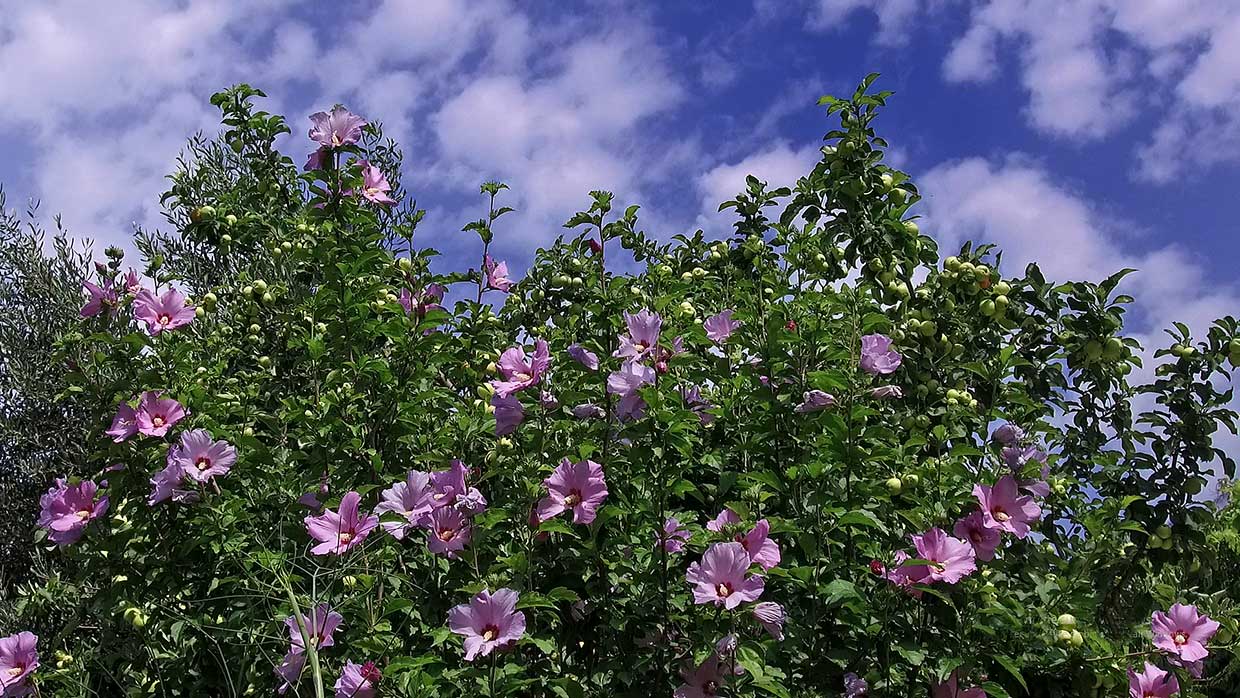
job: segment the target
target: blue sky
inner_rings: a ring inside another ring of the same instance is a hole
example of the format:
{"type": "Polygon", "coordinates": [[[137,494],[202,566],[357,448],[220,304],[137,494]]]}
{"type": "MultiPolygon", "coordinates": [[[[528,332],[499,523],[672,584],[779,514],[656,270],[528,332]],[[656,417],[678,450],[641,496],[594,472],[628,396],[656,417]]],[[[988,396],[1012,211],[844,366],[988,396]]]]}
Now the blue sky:
{"type": "Polygon", "coordinates": [[[703,3],[521,3],[502,0],[353,3],[229,2],[207,0],[96,2],[0,0],[0,97],[7,106],[10,136],[0,146],[0,177],[13,207],[39,197],[45,213],[62,212],[68,229],[103,243],[124,242],[134,222],[158,226],[157,194],[186,135],[218,128],[209,93],[232,82],[247,80],[272,96],[266,107],[286,114],[295,132],[282,146],[300,162],[309,151],[306,114],[339,101],[385,126],[406,147],[405,185],[429,212],[421,239],[454,259],[475,258],[474,240],[455,231],[481,211],[477,183],[495,177],[510,183],[515,214],[499,232],[499,252],[521,267],[534,245],[550,241],[592,188],[612,189],[623,204],[640,203],[646,230],[664,237],[700,228],[722,235],[731,221],[713,211],[751,172],[776,184],[790,184],[813,164],[828,122],[814,102],[822,93],[847,93],[868,71],[883,73],[879,86],[897,92],[878,127],[893,145],[892,162],[914,175],[925,196],[923,229],[951,248],[967,238],[998,242],[1014,264],[1037,258],[1052,278],[1099,277],[1125,265],[1143,270],[1127,289],[1139,298],[1138,334],[1146,338],[1169,319],[1184,318],[1197,328],[1240,307],[1235,265],[1240,227],[1230,208],[1240,167],[1240,4],[1230,0],[791,0],[703,3]]]}

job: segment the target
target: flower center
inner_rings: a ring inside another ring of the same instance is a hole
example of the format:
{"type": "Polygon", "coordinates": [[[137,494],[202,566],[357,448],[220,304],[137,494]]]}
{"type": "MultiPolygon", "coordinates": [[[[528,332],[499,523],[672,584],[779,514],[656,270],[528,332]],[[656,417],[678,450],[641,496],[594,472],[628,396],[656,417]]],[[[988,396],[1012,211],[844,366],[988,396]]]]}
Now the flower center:
{"type": "Polygon", "coordinates": [[[483,631],[482,636],[483,640],[488,642],[493,641],[499,634],[497,626],[486,626],[483,631]]]}
{"type": "Polygon", "coordinates": [[[1189,638],[1187,634],[1181,631],[1177,631],[1173,636],[1173,640],[1176,645],[1183,645],[1187,643],[1189,638]]]}
{"type": "Polygon", "coordinates": [[[160,314],[158,317],[158,323],[164,326],[168,325],[171,321],[171,316],[167,314],[160,314]]]}
{"type": "Polygon", "coordinates": [[[165,422],[164,417],[158,415],[152,416],[152,424],[156,427],[160,427],[164,426],[165,422]]]}
{"type": "Polygon", "coordinates": [[[333,147],[337,147],[342,145],[342,141],[337,134],[333,132],[331,138],[331,142],[333,147]]]}
{"type": "Polygon", "coordinates": [[[15,677],[21,675],[25,670],[25,666],[22,664],[17,664],[8,670],[7,673],[10,677],[15,677]]]}
{"type": "Polygon", "coordinates": [[[721,598],[728,598],[733,592],[733,587],[728,583],[721,583],[716,586],[717,595],[721,598]]]}
{"type": "Polygon", "coordinates": [[[565,506],[574,507],[582,501],[582,497],[579,491],[573,489],[565,498],[565,506]]]}
{"type": "Polygon", "coordinates": [[[521,382],[528,382],[532,380],[532,375],[529,373],[521,372],[515,374],[514,378],[521,382]]]}
{"type": "Polygon", "coordinates": [[[980,532],[975,531],[970,534],[970,538],[973,543],[978,544],[982,543],[982,537],[980,532]]]}
{"type": "Polygon", "coordinates": [[[634,345],[635,350],[639,353],[644,353],[649,348],[644,343],[638,342],[634,345]]]}
{"type": "Polygon", "coordinates": [[[438,533],[439,539],[444,542],[448,542],[452,540],[455,535],[455,531],[451,529],[441,529],[438,533]]]}
{"type": "Polygon", "coordinates": [[[992,511],[992,515],[995,520],[1001,523],[1006,522],[1012,517],[1001,508],[993,508],[992,511]]]}
{"type": "Polygon", "coordinates": [[[92,509],[86,508],[88,509],[82,509],[75,513],[79,521],[86,521],[91,517],[92,513],[92,509]]]}
{"type": "Polygon", "coordinates": [[[354,537],[355,533],[349,531],[339,533],[339,540],[340,544],[346,545],[350,543],[354,537]]]}
{"type": "Polygon", "coordinates": [[[211,467],[211,461],[207,456],[203,456],[198,458],[195,462],[196,467],[201,471],[205,471],[207,469],[211,467]]]}

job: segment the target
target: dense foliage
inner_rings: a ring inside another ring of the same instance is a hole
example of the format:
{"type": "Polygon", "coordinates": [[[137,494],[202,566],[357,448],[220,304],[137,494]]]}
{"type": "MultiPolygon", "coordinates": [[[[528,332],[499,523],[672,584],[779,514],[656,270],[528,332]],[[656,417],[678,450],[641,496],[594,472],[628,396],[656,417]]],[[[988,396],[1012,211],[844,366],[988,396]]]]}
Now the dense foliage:
{"type": "Polygon", "coordinates": [[[44,499],[37,537],[60,563],[49,575],[10,587],[0,634],[34,631],[40,660],[32,670],[28,637],[0,649],[14,694],[36,684],[43,695],[387,695],[596,695],[951,696],[1124,696],[1132,681],[1151,696],[1173,693],[1149,662],[1171,672],[1182,696],[1235,695],[1238,667],[1236,506],[1202,496],[1214,468],[1234,478],[1234,460],[1211,444],[1218,428],[1235,429],[1229,373],[1240,361],[1239,326],[1227,316],[1196,340],[1177,325],[1167,347],[1143,347],[1123,334],[1125,270],[1099,283],[1047,281],[1037,266],[1007,270],[997,248],[969,245],[945,258],[916,222],[917,188],[887,164],[872,123],[889,94],[870,92],[873,75],[849,98],[820,100],[840,126],[827,133],[820,163],[788,189],[755,180],[720,209],[735,213],[734,234],[722,241],[691,233],[666,240],[643,232],[637,211],[599,190],[518,281],[490,252],[505,230],[505,184],[482,185],[484,217],[465,226],[452,247],[476,253],[476,269],[434,274],[436,252],[414,241],[422,215],[397,182],[401,155],[378,128],[339,108],[313,117],[314,153],[303,170],[272,146],[286,122],[253,106],[258,92],[243,85],[214,96],[226,129],[217,140],[193,140],[164,200],[173,234],[143,233],[141,276],[114,251],[71,307],[87,316],[59,337],[48,365],[69,367],[58,398],[88,425],[85,438],[44,499]],[[1144,356],[1158,361],[1152,383],[1128,382],[1144,356]]]}

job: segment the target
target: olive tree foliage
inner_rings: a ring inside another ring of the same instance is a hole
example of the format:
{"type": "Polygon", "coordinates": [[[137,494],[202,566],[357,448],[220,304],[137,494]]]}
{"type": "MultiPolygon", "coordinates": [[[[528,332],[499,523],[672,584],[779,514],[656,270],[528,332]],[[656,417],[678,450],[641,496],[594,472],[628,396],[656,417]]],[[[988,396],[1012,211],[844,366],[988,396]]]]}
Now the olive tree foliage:
{"type": "MultiPolygon", "coordinates": [[[[951,675],[994,696],[1127,696],[1126,670],[1146,659],[1168,664],[1150,645],[1149,616],[1179,600],[1223,623],[1198,680],[1176,666],[1186,696],[1225,695],[1236,686],[1236,509],[1202,499],[1215,468],[1234,478],[1235,462],[1213,441],[1220,428],[1235,432],[1230,377],[1240,359],[1237,320],[1222,317],[1200,338],[1175,325],[1165,346],[1143,347],[1124,333],[1126,269],[1100,282],[1048,280],[1036,264],[1010,270],[996,247],[973,243],[945,256],[915,222],[919,195],[908,175],[886,165],[875,120],[891,94],[872,91],[872,75],[849,98],[822,98],[832,122],[820,162],[788,188],[753,179],[720,209],[736,216],[727,240],[647,234],[637,208],[598,190],[507,292],[489,288],[482,267],[496,237],[505,235],[505,184],[484,183],[480,212],[449,244],[476,252],[476,268],[435,274],[435,251],[414,240],[424,215],[397,182],[402,155],[374,124],[319,173],[303,173],[273,146],[286,121],[256,108],[257,91],[242,85],[214,96],[225,126],[218,139],[193,139],[164,197],[170,231],[140,233],[143,267],[159,288],[180,287],[202,311],[185,327],[150,337],[123,299],[117,312],[77,322],[81,276],[60,276],[61,320],[23,354],[64,368],[45,403],[84,426],[70,444],[48,443],[64,472],[106,479],[110,508],[74,545],[51,551],[65,569],[15,585],[4,630],[37,629],[49,660],[35,679],[44,695],[251,695],[275,691],[294,611],[325,603],[344,617],[332,646],[313,650],[290,695],[327,693],[347,661],[376,663],[380,695],[666,696],[715,651],[729,655],[719,695],[837,696],[852,672],[877,696],[921,696],[951,675]],[[312,556],[300,498],[316,494],[334,511],[345,492],[358,492],[366,512],[411,470],[442,471],[458,458],[488,503],[472,520],[472,539],[454,559],[428,553],[424,531],[399,540],[380,529],[343,556],[312,556]],[[1021,426],[1047,462],[1021,461],[1015,474],[1047,485],[1033,535],[1004,538],[998,555],[958,582],[902,588],[886,579],[914,534],[951,525],[978,507],[972,490],[1013,472],[991,434],[1003,421],[1021,426]],[[764,633],[750,612],[694,603],[685,572],[711,545],[731,539],[705,528],[726,506],[747,526],[766,520],[782,559],[764,571],[762,600],[780,603],[788,616],[781,640],[764,633]],[[190,502],[148,504],[151,482],[183,430],[193,427],[236,446],[238,463],[190,502]],[[527,629],[516,644],[469,663],[447,623],[448,612],[481,589],[517,590],[527,629]],[[645,409],[627,420],[609,384],[626,314],[643,308],[663,317],[655,377],[636,391],[645,409]],[[609,493],[593,522],[530,518],[562,458],[597,462],[609,493]],[[520,396],[525,421],[499,436],[490,383],[500,351],[542,340],[550,346],[551,370],[520,396]],[[145,391],[162,390],[190,411],[167,437],[115,440],[104,434],[120,404],[145,391]],[[879,378],[859,367],[862,336],[891,336],[902,364],[879,378]],[[355,157],[387,173],[397,205],[377,206],[348,193],[363,188],[355,157]],[[408,312],[396,299],[446,285],[452,302],[408,312]],[[702,321],[726,309],[742,324],[726,341],[708,338],[702,321]],[[666,519],[675,516],[691,536],[681,552],[656,544],[666,519]],[[1128,381],[1145,355],[1160,361],[1150,384],[1128,381]],[[602,365],[593,371],[568,357],[573,344],[595,352],[602,365]],[[799,408],[814,390],[834,396],[819,409],[799,408]],[[1080,637],[1061,637],[1066,614],[1080,637]]],[[[41,262],[88,270],[68,251],[41,262]]]]}
{"type": "Polygon", "coordinates": [[[90,271],[89,245],[74,244],[55,219],[56,230],[49,240],[38,222],[37,205],[32,204],[22,215],[8,208],[4,192],[0,189],[0,503],[0,605],[4,591],[45,563],[34,547],[33,524],[37,511],[38,497],[55,474],[87,474],[82,467],[91,409],[71,395],[60,397],[68,386],[65,377],[76,357],[66,354],[64,362],[52,361],[52,350],[60,338],[78,325],[83,281],[90,271]]]}

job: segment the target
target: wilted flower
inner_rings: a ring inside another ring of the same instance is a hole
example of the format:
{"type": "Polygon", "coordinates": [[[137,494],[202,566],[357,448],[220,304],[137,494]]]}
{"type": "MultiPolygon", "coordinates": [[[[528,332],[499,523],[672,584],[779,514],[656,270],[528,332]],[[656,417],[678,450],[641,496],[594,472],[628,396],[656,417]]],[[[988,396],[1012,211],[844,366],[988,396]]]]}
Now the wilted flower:
{"type": "Polygon", "coordinates": [[[687,388],[682,386],[678,392],[688,408],[698,417],[700,424],[704,426],[709,425],[714,422],[716,416],[708,411],[715,406],[702,397],[698,386],[694,386],[687,388]]]}
{"type": "Polygon", "coordinates": [[[901,355],[891,348],[892,341],[889,337],[879,334],[872,334],[861,337],[862,344],[860,365],[863,370],[873,375],[882,375],[889,374],[898,369],[901,363],[901,355]]]}
{"type": "Polygon", "coordinates": [[[945,682],[936,683],[933,690],[933,698],[986,698],[985,691],[979,687],[971,687],[967,689],[958,689],[957,674],[954,670],[945,682]]]}
{"type": "Polygon", "coordinates": [[[804,392],[802,402],[793,410],[798,413],[805,413],[822,410],[835,405],[835,397],[821,390],[814,389],[804,392]]]}
{"type": "Polygon", "coordinates": [[[733,332],[740,327],[741,323],[731,319],[734,311],[729,309],[721,312],[707,319],[702,324],[708,338],[714,342],[720,344],[726,341],[733,332]]]}
{"type": "Polygon", "coordinates": [[[404,481],[395,483],[390,487],[382,491],[379,503],[374,512],[379,515],[387,513],[398,514],[403,521],[391,521],[381,523],[382,528],[400,541],[415,527],[421,525],[433,508],[432,493],[430,485],[430,475],[420,471],[409,471],[404,481]]]}
{"type": "Polygon", "coordinates": [[[740,517],[733,511],[729,508],[724,507],[719,514],[706,525],[707,530],[714,532],[722,532],[729,527],[740,523],[740,517]]]}
{"type": "Polygon", "coordinates": [[[0,694],[6,698],[28,695],[30,689],[28,680],[31,675],[40,665],[37,649],[38,637],[29,631],[23,631],[0,639],[0,694]]]}
{"type": "Polygon", "coordinates": [[[490,405],[494,408],[494,414],[496,421],[495,432],[496,436],[504,436],[513,432],[524,420],[524,408],[520,401],[514,396],[501,397],[498,393],[491,397],[490,405]]]}
{"type": "Polygon", "coordinates": [[[1040,471],[1039,477],[1031,478],[1023,478],[1018,480],[1018,486],[1020,490],[1028,492],[1032,495],[1040,497],[1048,497],[1052,491],[1048,481],[1050,471],[1049,466],[1043,465],[1040,471]]]}
{"type": "Polygon", "coordinates": [[[190,323],[195,318],[195,306],[187,305],[185,296],[175,289],[170,287],[162,296],[157,297],[149,290],[143,289],[136,295],[133,305],[135,317],[146,323],[149,332],[153,337],[164,331],[176,329],[190,323]]]}
{"type": "Polygon", "coordinates": [[[165,435],[170,428],[186,416],[186,411],[180,403],[173,399],[161,397],[161,393],[154,391],[146,391],[141,396],[135,417],[135,421],[138,431],[146,436],[161,437],[165,435]]]}
{"type": "Polygon", "coordinates": [[[361,196],[372,203],[384,205],[392,205],[397,203],[389,194],[391,187],[384,174],[378,167],[365,160],[360,160],[360,165],[363,178],[362,188],[360,192],[361,196]]]}
{"type": "Polygon", "coordinates": [[[1023,430],[1018,426],[1009,422],[1006,422],[997,428],[992,435],[993,440],[1004,446],[1017,446],[1024,438],[1025,434],[1023,430]]]}
{"type": "Polygon", "coordinates": [[[407,288],[403,289],[397,300],[407,314],[412,314],[420,323],[429,311],[442,309],[441,302],[445,293],[444,287],[438,283],[433,283],[413,291],[407,288]]]}
{"type": "Polygon", "coordinates": [[[551,391],[544,389],[540,391],[539,398],[539,403],[542,408],[546,410],[555,410],[560,406],[560,402],[551,391]]]}
{"type": "Polygon", "coordinates": [[[1032,497],[1020,495],[1017,482],[1011,475],[1003,476],[993,487],[975,484],[973,492],[980,504],[983,520],[987,528],[1005,530],[1023,539],[1030,532],[1030,524],[1040,519],[1042,512],[1032,497]]]}
{"type": "Polygon", "coordinates": [[[1047,456],[1045,452],[1041,448],[1032,445],[1027,447],[1013,446],[1009,446],[1002,449],[1001,454],[1003,459],[1013,471],[1019,473],[1030,460],[1035,461],[1045,464],[1047,456]]]}
{"type": "Polygon", "coordinates": [[[1196,606],[1176,603],[1167,613],[1156,611],[1152,614],[1151,626],[1154,637],[1154,645],[1165,652],[1175,655],[1184,662],[1195,662],[1204,659],[1209,653],[1204,644],[1220,629],[1220,624],[1204,615],[1199,615],[1196,606]]]}
{"type": "Polygon", "coordinates": [[[431,503],[434,508],[453,506],[459,509],[464,513],[472,515],[485,510],[487,501],[480,491],[468,485],[467,480],[469,469],[460,459],[454,459],[447,470],[430,473],[432,491],[431,503]]]}
{"type": "Polygon", "coordinates": [[[850,672],[845,674],[844,679],[844,687],[845,689],[844,698],[861,698],[867,695],[868,691],[868,684],[865,680],[854,673],[850,672]]]}
{"type": "Polygon", "coordinates": [[[784,610],[780,604],[773,602],[760,602],[753,607],[753,615],[771,637],[778,641],[783,640],[783,628],[786,618],[784,610]]]}
{"type": "Polygon", "coordinates": [[[596,354],[586,349],[581,344],[572,344],[567,348],[567,352],[571,358],[584,367],[593,371],[599,369],[599,359],[596,354]]]}
{"type": "Polygon", "coordinates": [[[376,693],[378,683],[381,678],[381,674],[374,662],[368,661],[361,665],[347,661],[338,680],[335,684],[335,698],[373,698],[376,693]]]}
{"type": "Polygon", "coordinates": [[[629,334],[619,336],[620,347],[615,351],[614,356],[626,358],[631,362],[636,362],[653,353],[657,346],[661,330],[662,320],[661,316],[644,309],[635,314],[625,312],[623,315],[629,334]]]}
{"type": "Polygon", "coordinates": [[[572,415],[578,419],[596,419],[604,417],[606,413],[602,407],[589,403],[585,403],[574,407],[570,410],[572,415]]]}
{"type": "Polygon", "coordinates": [[[590,460],[586,460],[575,463],[565,458],[549,477],[543,480],[549,494],[539,502],[537,510],[540,521],[546,521],[564,511],[569,510],[573,511],[573,522],[579,524],[590,524],[596,517],[597,511],[608,494],[601,465],[590,460]]]}
{"type": "Polygon", "coordinates": [[[993,560],[997,548],[1001,540],[1001,534],[998,530],[986,527],[981,511],[976,510],[956,522],[952,532],[956,537],[967,541],[972,545],[976,558],[983,561],[993,560]]]}
{"type": "Polygon", "coordinates": [[[621,419],[639,419],[644,413],[647,404],[638,392],[642,386],[653,383],[655,379],[655,373],[652,369],[635,361],[627,361],[620,370],[610,374],[607,380],[607,392],[620,398],[616,408],[616,414],[621,419]]]}
{"type": "Polygon", "coordinates": [[[758,521],[750,531],[742,536],[737,536],[736,541],[740,543],[748,553],[752,562],[761,566],[764,570],[768,570],[778,565],[781,559],[780,549],[777,543],[769,538],[769,523],[765,518],[758,521]]]}
{"type": "Polygon", "coordinates": [[[683,668],[680,673],[685,684],[677,688],[674,694],[674,698],[713,698],[718,695],[719,690],[722,686],[725,678],[720,665],[720,656],[713,652],[702,664],[694,669],[683,668]]]}
{"type": "Polygon", "coordinates": [[[470,662],[477,656],[486,656],[496,649],[517,641],[525,632],[526,622],[524,614],[515,610],[519,594],[512,589],[502,588],[493,593],[484,590],[475,595],[468,604],[457,605],[449,612],[449,626],[452,632],[464,636],[465,659],[470,662]]]}
{"type": "Polygon", "coordinates": [[[108,509],[110,499],[106,496],[98,497],[99,486],[92,480],[82,480],[72,485],[64,478],[58,478],[55,483],[40,499],[40,513],[37,520],[37,525],[47,530],[49,540],[60,546],[65,546],[78,541],[91,521],[103,515],[108,509]]]}
{"type": "Polygon", "coordinates": [[[378,517],[372,514],[363,517],[359,512],[360,494],[352,490],[343,496],[338,512],[329,509],[319,516],[306,516],[304,520],[309,535],[320,543],[310,550],[315,555],[333,554],[340,555],[345,553],[362,542],[378,524],[378,517]]]}
{"type": "Polygon", "coordinates": [[[682,551],[691,536],[690,531],[682,526],[676,517],[667,517],[665,521],[656,544],[656,548],[661,545],[666,552],[675,553],[682,551]]]}
{"type": "Polygon", "coordinates": [[[237,457],[235,448],[227,442],[213,439],[207,431],[200,429],[195,429],[182,434],[179,447],[175,448],[175,459],[182,467],[186,475],[197,482],[204,483],[213,478],[225,475],[235,463],[237,457]]]}
{"type": "Polygon", "coordinates": [[[899,386],[891,385],[875,387],[871,391],[871,396],[876,399],[899,399],[903,397],[903,391],[899,386]]]}
{"type": "Polygon", "coordinates": [[[690,564],[685,580],[693,587],[694,602],[698,604],[712,603],[730,610],[745,602],[756,601],[764,590],[764,582],[760,576],[747,576],[751,562],[749,554],[740,543],[715,543],[704,553],[702,561],[690,564]]]}
{"type": "Polygon", "coordinates": [[[105,433],[113,437],[114,442],[119,443],[136,434],[138,430],[136,419],[136,410],[126,402],[121,402],[118,406],[118,410],[109,429],[105,433]]]}
{"type": "Polygon", "coordinates": [[[512,280],[508,277],[509,271],[505,261],[496,262],[488,255],[484,255],[484,270],[487,288],[497,290],[504,292],[508,292],[513,284],[512,280]]]}
{"type": "Polygon", "coordinates": [[[1181,690],[1176,676],[1160,669],[1156,666],[1146,662],[1143,670],[1140,674],[1130,668],[1128,672],[1129,680],[1129,689],[1131,698],[1170,698],[1181,690]]]}
{"type": "Polygon", "coordinates": [[[528,357],[522,347],[510,347],[501,354],[498,366],[502,379],[490,382],[495,391],[495,395],[501,398],[505,398],[528,387],[539,383],[550,366],[551,361],[547,342],[541,338],[535,341],[534,353],[528,357]]]}
{"type": "Polygon", "coordinates": [[[81,308],[80,313],[82,317],[94,317],[107,308],[110,313],[116,308],[117,300],[117,291],[110,283],[106,289],[88,281],[84,281],[83,285],[89,296],[87,303],[81,308]]]}
{"type": "Polygon", "coordinates": [[[428,538],[428,549],[433,553],[443,555],[449,558],[455,558],[457,553],[465,548],[472,536],[472,529],[463,513],[455,507],[441,507],[430,514],[426,525],[429,529],[428,538]]]}
{"type": "Polygon", "coordinates": [[[194,482],[187,473],[179,458],[178,447],[174,445],[169,449],[166,459],[166,467],[151,477],[149,482],[153,490],[148,498],[148,505],[153,506],[169,499],[179,503],[191,503],[199,500],[199,492],[194,488],[194,482]]]}
{"type": "Polygon", "coordinates": [[[127,273],[125,277],[124,286],[125,291],[132,296],[136,296],[142,289],[142,284],[137,271],[131,268],[127,273]]]}

